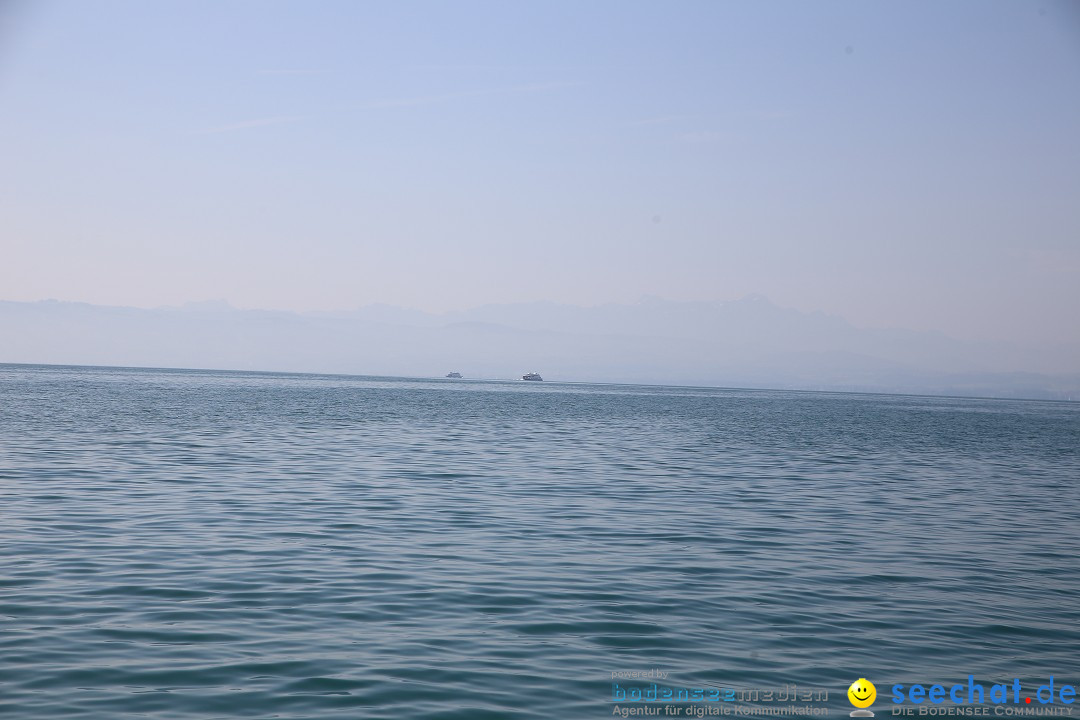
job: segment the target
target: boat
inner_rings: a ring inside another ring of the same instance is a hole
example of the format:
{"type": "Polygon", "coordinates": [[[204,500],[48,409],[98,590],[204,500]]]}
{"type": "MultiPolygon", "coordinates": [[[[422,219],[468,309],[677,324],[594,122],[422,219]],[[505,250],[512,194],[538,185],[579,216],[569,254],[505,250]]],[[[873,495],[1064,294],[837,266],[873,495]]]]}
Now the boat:
{"type": "Polygon", "coordinates": [[[457,379],[461,379],[462,377],[461,373],[457,372],[450,372],[445,376],[446,378],[457,379]]]}
{"type": "Polygon", "coordinates": [[[523,375],[521,379],[528,381],[542,381],[543,379],[538,373],[534,372],[530,372],[523,375]]]}

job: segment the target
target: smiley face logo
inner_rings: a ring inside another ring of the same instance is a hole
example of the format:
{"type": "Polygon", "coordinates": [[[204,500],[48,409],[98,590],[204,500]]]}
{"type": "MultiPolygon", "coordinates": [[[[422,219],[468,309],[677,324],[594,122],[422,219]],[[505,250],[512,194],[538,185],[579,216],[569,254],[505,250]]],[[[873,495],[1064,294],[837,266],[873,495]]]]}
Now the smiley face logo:
{"type": "Polygon", "coordinates": [[[876,688],[872,683],[864,678],[860,678],[851,684],[848,690],[848,697],[853,706],[857,708],[866,708],[873,704],[876,698],[876,688]]]}

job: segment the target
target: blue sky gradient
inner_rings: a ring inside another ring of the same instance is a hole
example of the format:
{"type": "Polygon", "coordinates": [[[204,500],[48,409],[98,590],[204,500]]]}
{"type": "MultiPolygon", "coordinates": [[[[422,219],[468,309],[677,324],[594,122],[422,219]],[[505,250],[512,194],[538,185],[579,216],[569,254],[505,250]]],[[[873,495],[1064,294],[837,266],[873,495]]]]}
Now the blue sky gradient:
{"type": "Polygon", "coordinates": [[[379,302],[443,312],[488,303],[546,300],[587,305],[657,295],[678,300],[723,300],[760,292],[783,306],[837,313],[862,326],[902,326],[965,337],[1035,342],[1077,339],[1080,281],[1080,9],[1067,2],[587,2],[65,2],[4,4],[0,57],[0,299],[58,299],[149,307],[222,297],[237,306],[329,311],[379,302]]]}

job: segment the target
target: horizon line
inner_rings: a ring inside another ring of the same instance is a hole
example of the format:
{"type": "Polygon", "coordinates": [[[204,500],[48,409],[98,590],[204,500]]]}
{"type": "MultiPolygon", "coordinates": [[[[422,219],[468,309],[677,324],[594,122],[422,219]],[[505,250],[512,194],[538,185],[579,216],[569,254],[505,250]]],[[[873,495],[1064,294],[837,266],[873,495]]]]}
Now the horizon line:
{"type": "MultiPolygon", "coordinates": [[[[943,399],[1050,403],[1080,403],[1080,399],[1066,398],[1042,398],[900,392],[890,392],[867,390],[851,390],[766,387],[748,387],[667,383],[637,383],[558,380],[543,380],[550,385],[590,385],[612,387],[668,388],[690,390],[714,390],[744,392],[781,392],[807,394],[927,398],[943,399]]],[[[211,368],[170,367],[129,365],[102,365],[0,362],[0,368],[54,368],[108,370],[134,370],[141,371],[215,373],[317,377],[334,377],[365,380],[386,379],[405,381],[442,381],[451,379],[441,376],[369,375],[350,373],[211,368]]],[[[457,382],[511,383],[526,382],[517,378],[474,378],[465,377],[452,379],[457,382]]],[[[531,382],[521,387],[541,388],[546,386],[531,382]]]]}

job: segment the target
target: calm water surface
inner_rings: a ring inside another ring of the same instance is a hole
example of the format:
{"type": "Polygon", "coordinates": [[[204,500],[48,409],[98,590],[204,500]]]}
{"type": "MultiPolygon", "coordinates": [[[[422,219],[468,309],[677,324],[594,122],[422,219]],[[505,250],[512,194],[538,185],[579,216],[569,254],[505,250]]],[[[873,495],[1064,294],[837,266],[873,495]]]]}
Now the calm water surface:
{"type": "Polygon", "coordinates": [[[788,683],[829,688],[832,717],[847,716],[846,686],[861,675],[878,683],[878,710],[887,714],[888,684],[967,680],[1080,681],[1080,408],[1078,404],[705,389],[16,366],[0,366],[0,715],[6,718],[325,718],[450,719],[611,717],[611,672],[662,668],[669,684],[773,688],[788,683]]]}

